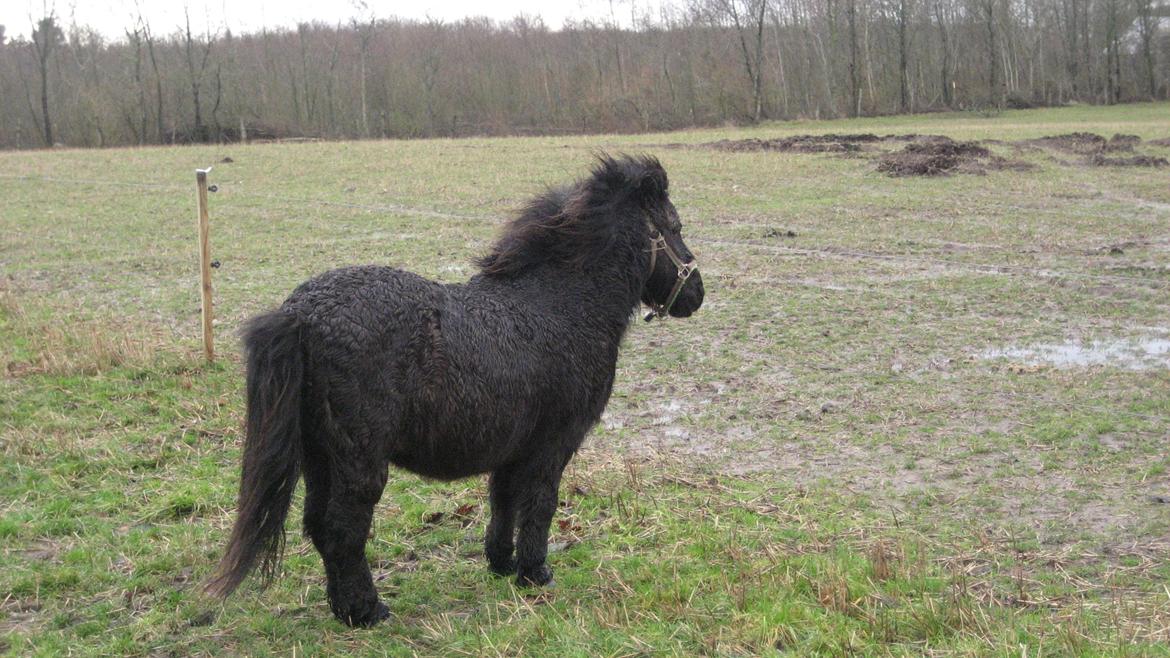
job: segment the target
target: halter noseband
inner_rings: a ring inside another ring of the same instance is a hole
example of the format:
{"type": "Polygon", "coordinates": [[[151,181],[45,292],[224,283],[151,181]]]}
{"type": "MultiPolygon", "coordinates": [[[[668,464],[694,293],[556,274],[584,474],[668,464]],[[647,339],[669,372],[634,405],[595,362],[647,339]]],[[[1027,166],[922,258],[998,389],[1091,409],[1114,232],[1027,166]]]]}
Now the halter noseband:
{"type": "Polygon", "coordinates": [[[695,260],[685,261],[671,248],[659,230],[653,224],[649,225],[651,242],[650,251],[650,263],[649,272],[652,277],[655,268],[658,251],[662,250],[674,264],[677,271],[677,279],[666,301],[660,304],[648,303],[651,311],[644,319],[647,323],[655,317],[666,318],[683,287],[691,275],[699,269],[695,260]]]}

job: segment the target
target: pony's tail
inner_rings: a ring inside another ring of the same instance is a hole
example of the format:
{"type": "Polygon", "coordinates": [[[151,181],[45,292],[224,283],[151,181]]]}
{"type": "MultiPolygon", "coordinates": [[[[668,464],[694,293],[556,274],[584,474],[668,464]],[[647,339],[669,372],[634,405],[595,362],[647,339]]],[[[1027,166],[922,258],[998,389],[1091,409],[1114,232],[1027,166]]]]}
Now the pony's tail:
{"type": "Polygon", "coordinates": [[[205,586],[205,592],[218,597],[229,596],[258,564],[264,584],[273,580],[280,562],[285,544],[284,523],[300,471],[302,449],[301,426],[301,403],[304,372],[304,360],[297,321],[293,315],[277,311],[254,318],[245,328],[244,341],[247,354],[247,399],[246,428],[237,516],[226,551],[214,575],[205,586]]]}

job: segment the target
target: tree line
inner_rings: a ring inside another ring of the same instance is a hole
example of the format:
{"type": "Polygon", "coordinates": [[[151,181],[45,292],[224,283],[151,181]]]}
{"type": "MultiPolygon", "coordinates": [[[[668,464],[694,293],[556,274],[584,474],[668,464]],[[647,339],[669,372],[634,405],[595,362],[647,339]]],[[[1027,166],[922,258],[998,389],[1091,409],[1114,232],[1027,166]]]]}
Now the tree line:
{"type": "Polygon", "coordinates": [[[65,25],[52,13],[35,20],[30,38],[8,39],[0,27],[0,147],[101,146],[302,137],[355,138],[647,131],[768,119],[821,118],[946,110],[1164,99],[1170,94],[1170,0],[686,0],[652,15],[631,10],[630,27],[615,20],[580,21],[553,31],[538,18],[519,17],[503,24],[479,17],[449,23],[371,16],[338,24],[304,23],[294,28],[235,34],[228,30],[192,30],[189,22],[162,32],[141,18],[112,40],[85,26],[65,25]]]}

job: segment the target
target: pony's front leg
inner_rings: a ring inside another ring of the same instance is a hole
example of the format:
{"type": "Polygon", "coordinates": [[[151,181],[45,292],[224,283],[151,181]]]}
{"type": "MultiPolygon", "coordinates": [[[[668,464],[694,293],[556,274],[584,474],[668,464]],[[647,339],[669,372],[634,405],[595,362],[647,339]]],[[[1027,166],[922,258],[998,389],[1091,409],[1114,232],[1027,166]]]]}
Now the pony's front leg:
{"type": "Polygon", "coordinates": [[[542,586],[554,584],[552,570],[546,565],[549,529],[558,503],[558,490],[563,469],[569,459],[556,455],[540,455],[525,465],[523,479],[514,484],[520,493],[517,497],[518,517],[518,533],[516,550],[517,560],[517,584],[524,586],[542,586]]]}

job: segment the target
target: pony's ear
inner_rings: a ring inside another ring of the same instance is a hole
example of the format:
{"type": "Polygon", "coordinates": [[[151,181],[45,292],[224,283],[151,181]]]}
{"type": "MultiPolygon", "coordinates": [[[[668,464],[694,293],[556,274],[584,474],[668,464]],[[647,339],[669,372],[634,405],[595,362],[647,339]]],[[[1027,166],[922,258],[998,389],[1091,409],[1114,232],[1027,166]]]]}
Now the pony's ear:
{"type": "Polygon", "coordinates": [[[660,200],[666,195],[668,188],[668,180],[665,170],[656,158],[647,156],[636,159],[640,169],[636,187],[636,193],[643,201],[652,202],[660,200]]]}
{"type": "Polygon", "coordinates": [[[666,172],[658,160],[651,156],[636,156],[624,155],[617,158],[602,154],[594,171],[595,180],[604,181],[605,187],[618,198],[630,199],[645,204],[652,204],[662,200],[667,193],[668,183],[666,172]]]}

